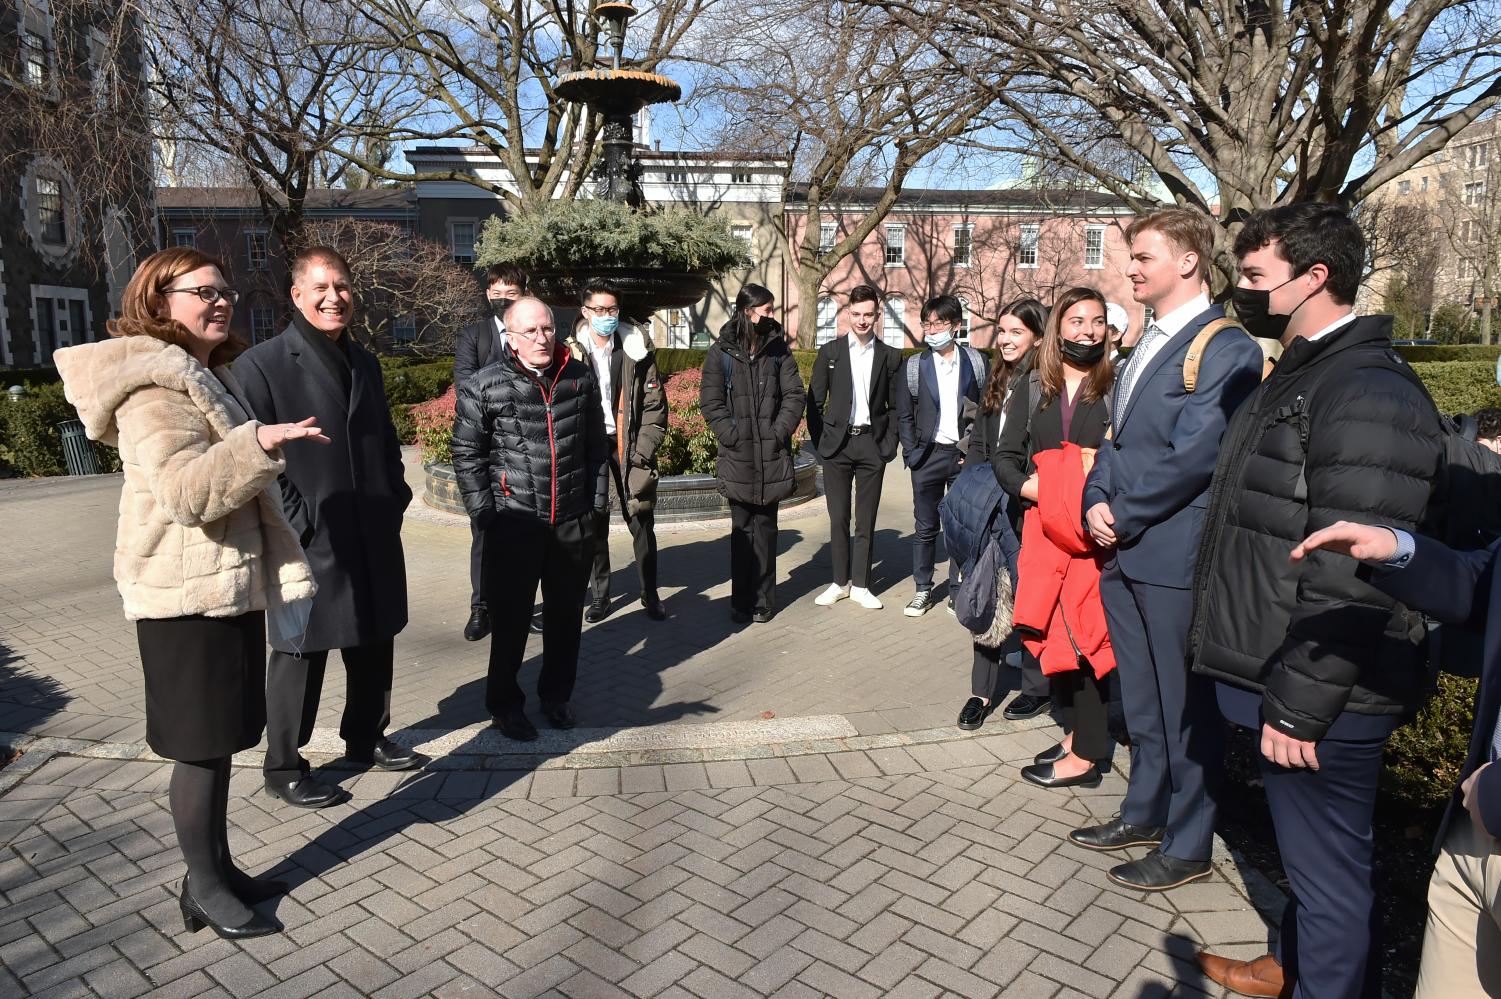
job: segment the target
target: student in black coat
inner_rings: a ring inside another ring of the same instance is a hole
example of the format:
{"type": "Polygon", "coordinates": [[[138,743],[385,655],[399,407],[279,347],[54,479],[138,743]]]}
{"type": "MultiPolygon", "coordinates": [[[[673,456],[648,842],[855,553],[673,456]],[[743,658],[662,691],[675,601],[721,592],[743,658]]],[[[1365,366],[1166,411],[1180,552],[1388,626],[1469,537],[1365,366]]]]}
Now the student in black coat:
{"type": "Polygon", "coordinates": [[[807,397],[807,419],[811,441],[822,458],[826,500],[831,524],[831,547],[834,581],[814,602],[827,607],[847,597],[866,609],[881,609],[882,603],[869,589],[872,541],[886,465],[895,457],[897,442],[894,389],[901,362],[901,352],[881,341],[878,334],[880,295],[872,286],[860,285],[851,290],[846,313],[850,331],[821,346],[815,361],[807,397]],[[850,525],[853,486],[855,527],[852,559],[850,525]]]}
{"type": "MultiPolygon", "coordinates": [[[[1033,376],[1023,380],[1011,397],[1001,438],[991,459],[998,480],[1020,510],[1039,502],[1035,455],[1070,442],[1086,449],[1098,449],[1104,442],[1109,419],[1107,395],[1113,380],[1113,367],[1106,350],[1108,336],[1103,295],[1091,288],[1077,287],[1064,292],[1054,305],[1033,376]]],[[[1083,669],[1051,677],[1052,698],[1063,707],[1069,730],[1061,743],[1041,755],[1021,773],[1028,781],[1046,787],[1064,787],[1099,783],[1098,761],[1109,759],[1112,749],[1108,728],[1108,683],[1083,669]]]]}
{"type": "Polygon", "coordinates": [[[333,441],[322,449],[289,452],[281,484],[285,513],[300,537],[319,587],[304,640],[297,646],[275,641],[267,669],[267,750],[264,767],[267,791],[294,805],[317,808],[334,802],[338,789],[312,778],[299,749],[309,741],[317,714],[328,650],[340,649],[346,675],[346,701],[340,730],[349,760],[393,771],[416,767],[424,758],[386,738],[396,636],[407,624],[406,572],[400,536],[403,514],[413,495],[405,482],[399,446],[376,359],[346,329],[353,315],[352,278],[343,256],[324,246],[302,250],[291,264],[294,321],[281,335],[256,345],[236,360],[233,368],[255,418],[273,424],[314,415],[333,441]]]}
{"type": "MultiPolygon", "coordinates": [[[[966,465],[991,464],[1007,421],[1006,408],[1019,387],[1032,375],[1036,347],[1044,334],[1049,310],[1035,299],[1023,298],[1008,304],[998,318],[992,348],[996,361],[978,408],[979,412],[972,427],[966,465]]],[[[1005,708],[1002,716],[1013,721],[1029,719],[1049,709],[1051,688],[1037,661],[1022,645],[1016,632],[996,648],[973,643],[971,696],[961,709],[957,724],[963,730],[978,730],[994,709],[993,701],[1001,685],[1001,665],[1003,661],[1016,662],[1021,673],[1020,691],[1005,708]]],[[[1011,501],[1006,508],[1015,535],[1020,538],[1022,526],[1020,504],[1011,501]]]]}
{"type": "MultiPolygon", "coordinates": [[[[455,393],[476,372],[499,358],[502,352],[505,329],[502,317],[511,304],[525,294],[528,283],[526,273],[514,265],[491,265],[485,274],[487,308],[482,318],[462,329],[456,338],[454,368],[455,393]]],[[[486,532],[471,520],[470,578],[471,582],[471,611],[464,630],[465,640],[478,641],[490,633],[491,623],[483,591],[483,543],[486,532]]]]}
{"type": "Polygon", "coordinates": [[[750,283],[737,294],[734,313],[706,354],[701,385],[701,412],[719,442],[715,477],[731,509],[731,618],[737,623],[769,621],[773,617],[778,503],[795,490],[791,439],[802,417],[805,398],[803,384],[779,323],[770,317],[775,301],[769,289],[750,283]]]}

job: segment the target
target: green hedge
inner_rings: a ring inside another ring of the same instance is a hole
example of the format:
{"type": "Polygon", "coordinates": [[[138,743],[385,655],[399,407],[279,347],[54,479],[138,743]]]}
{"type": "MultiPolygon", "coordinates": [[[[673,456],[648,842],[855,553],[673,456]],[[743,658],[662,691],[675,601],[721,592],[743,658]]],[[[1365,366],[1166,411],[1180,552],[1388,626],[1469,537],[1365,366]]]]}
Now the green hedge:
{"type": "Polygon", "coordinates": [[[1382,783],[1388,794],[1406,805],[1421,809],[1443,807],[1452,793],[1467,756],[1473,723],[1473,709],[1477,680],[1440,674],[1436,693],[1411,724],[1398,728],[1387,745],[1382,783]]]}
{"type": "Polygon", "coordinates": [[[1427,387],[1439,409],[1446,413],[1471,413],[1480,408],[1501,406],[1501,387],[1497,387],[1495,365],[1493,361],[1416,362],[1411,365],[1427,387]]]}
{"type": "MultiPolygon", "coordinates": [[[[61,382],[54,381],[33,386],[19,401],[0,400],[0,462],[16,474],[23,476],[56,476],[66,474],[67,470],[58,424],[77,419],[77,412],[66,400],[61,382]]],[[[95,451],[101,471],[117,471],[121,467],[117,450],[107,446],[94,444],[95,451]]]]}
{"type": "Polygon", "coordinates": [[[1452,346],[1404,346],[1396,348],[1399,354],[1410,363],[1430,362],[1483,361],[1494,366],[1501,353],[1501,346],[1488,346],[1471,344],[1452,346]]]}

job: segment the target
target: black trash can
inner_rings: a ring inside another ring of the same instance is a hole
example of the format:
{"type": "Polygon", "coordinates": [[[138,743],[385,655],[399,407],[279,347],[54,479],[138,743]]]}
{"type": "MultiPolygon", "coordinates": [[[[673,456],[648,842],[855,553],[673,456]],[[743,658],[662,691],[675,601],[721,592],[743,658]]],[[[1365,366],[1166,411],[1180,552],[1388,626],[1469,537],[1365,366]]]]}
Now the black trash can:
{"type": "Polygon", "coordinates": [[[77,420],[67,420],[58,425],[69,475],[88,475],[101,474],[101,469],[92,443],[87,437],[83,424],[77,420]]]}

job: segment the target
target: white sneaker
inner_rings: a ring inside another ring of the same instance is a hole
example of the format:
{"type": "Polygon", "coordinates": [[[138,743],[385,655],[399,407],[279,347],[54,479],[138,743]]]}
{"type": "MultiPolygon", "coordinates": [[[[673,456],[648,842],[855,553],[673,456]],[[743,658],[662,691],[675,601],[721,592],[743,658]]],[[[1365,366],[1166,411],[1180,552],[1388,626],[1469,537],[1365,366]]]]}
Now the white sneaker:
{"type": "Polygon", "coordinates": [[[871,610],[878,610],[883,608],[883,604],[868,588],[860,587],[853,587],[849,593],[850,600],[862,607],[871,610]]]}
{"type": "Polygon", "coordinates": [[[820,606],[831,606],[841,600],[850,596],[851,591],[849,586],[841,586],[837,583],[833,583],[815,598],[815,603],[820,606]]]}

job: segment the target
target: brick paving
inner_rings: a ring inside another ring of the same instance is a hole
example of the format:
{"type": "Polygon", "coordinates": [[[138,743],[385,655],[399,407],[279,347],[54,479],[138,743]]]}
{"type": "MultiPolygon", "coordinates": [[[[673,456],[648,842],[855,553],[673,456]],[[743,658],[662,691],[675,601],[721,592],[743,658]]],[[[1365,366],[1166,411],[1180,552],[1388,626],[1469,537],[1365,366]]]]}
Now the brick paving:
{"type": "MultiPolygon", "coordinates": [[[[1048,792],[1017,781],[1017,766],[1051,743],[1055,731],[1042,719],[1014,727],[994,719],[972,736],[950,727],[968,684],[968,642],[947,614],[904,620],[910,508],[905,478],[893,472],[883,504],[876,587],[888,604],[880,614],[810,604],[829,576],[822,506],[784,519],[778,616],[771,625],[732,630],[725,605],[727,545],[713,526],[663,534],[662,578],[673,620],[656,626],[627,605],[585,635],[578,710],[584,724],[603,729],[825,715],[848,720],[848,737],[693,750],[492,754],[468,745],[416,775],[327,771],[349,791],[349,801],[315,813],[294,809],[260,793],[257,768],[236,768],[231,801],[231,845],[244,867],[291,880],[291,895],[268,906],[288,932],[240,944],[183,932],[175,898],[182,871],[164,795],[168,766],[139,756],[143,725],[133,631],[122,621],[109,567],[118,484],[107,479],[0,484],[7,539],[0,560],[0,730],[40,737],[0,781],[0,995],[156,995],[849,996],[1219,997],[1191,964],[1198,945],[1245,957],[1264,952],[1270,931],[1245,888],[1260,882],[1221,852],[1213,878],[1159,898],[1116,889],[1103,874],[1119,857],[1077,849],[1063,837],[1069,828],[1112,814],[1124,785],[1117,771],[1096,791],[1048,792]]],[[[396,724],[429,731],[461,729],[481,721],[482,648],[462,642],[467,531],[424,518],[405,525],[414,622],[398,641],[396,724]]],[[[616,596],[635,595],[627,538],[614,538],[616,596]]],[[[341,685],[334,670],[321,723],[336,718],[341,685]]]]}

